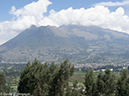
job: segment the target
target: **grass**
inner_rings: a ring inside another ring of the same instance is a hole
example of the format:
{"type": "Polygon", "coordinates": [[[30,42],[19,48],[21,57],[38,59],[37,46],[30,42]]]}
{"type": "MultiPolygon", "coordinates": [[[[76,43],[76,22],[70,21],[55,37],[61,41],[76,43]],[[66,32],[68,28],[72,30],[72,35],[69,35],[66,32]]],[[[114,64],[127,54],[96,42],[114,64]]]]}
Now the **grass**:
{"type": "MultiPolygon", "coordinates": [[[[84,81],[86,72],[82,72],[80,71],[78,72],[74,72],[73,76],[70,78],[70,82],[72,82],[76,80],[81,83],[83,83],[85,80],[84,81]]],[[[120,72],[112,72],[115,74],[116,80],[120,77],[120,72]]],[[[99,73],[100,72],[94,72],[94,75],[95,79],[96,79],[99,73]]]]}
{"type": "Polygon", "coordinates": [[[74,72],[74,73],[70,80],[72,82],[76,80],[79,82],[84,82],[84,80],[86,72],[74,72]]]}

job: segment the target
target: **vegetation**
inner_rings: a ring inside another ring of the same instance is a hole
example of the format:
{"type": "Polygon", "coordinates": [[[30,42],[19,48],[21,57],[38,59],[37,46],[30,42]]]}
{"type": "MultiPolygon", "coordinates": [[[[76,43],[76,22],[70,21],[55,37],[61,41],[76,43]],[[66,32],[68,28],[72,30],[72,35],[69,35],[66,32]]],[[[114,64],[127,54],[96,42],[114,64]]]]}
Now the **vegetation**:
{"type": "Polygon", "coordinates": [[[73,76],[70,78],[70,82],[74,82],[75,80],[80,83],[83,83],[84,82],[84,78],[86,73],[85,72],[77,71],[79,72],[74,72],[73,76]]]}
{"type": "Polygon", "coordinates": [[[110,73],[112,72],[108,69],[106,69],[106,70],[103,74],[101,71],[98,75],[96,81],[95,78],[93,76],[93,70],[88,71],[85,76],[85,84],[84,82],[86,89],[85,87],[86,96],[129,96],[129,83],[128,70],[126,69],[124,69],[121,73],[120,77],[116,80],[115,75],[114,73],[110,73]]]}
{"type": "MultiPolygon", "coordinates": [[[[33,96],[128,96],[129,94],[129,81],[128,70],[126,69],[124,69],[119,75],[118,72],[111,72],[110,69],[106,69],[106,71],[104,72],[94,72],[93,68],[85,73],[83,72],[74,72],[74,65],[72,65],[70,64],[68,59],[67,59],[59,65],[57,65],[53,62],[51,62],[50,66],[47,62],[43,64],[36,59],[35,60],[35,61],[31,63],[29,61],[24,68],[24,70],[22,70],[20,78],[17,80],[18,84],[18,93],[29,93],[33,96]]],[[[0,92],[14,92],[10,90],[10,85],[6,83],[6,79],[4,73],[0,73],[0,92]]],[[[1,66],[0,69],[3,69],[1,66]]],[[[10,68],[9,66],[6,68],[10,68]]],[[[9,75],[11,74],[6,74],[9,75]]]]}
{"type": "Polygon", "coordinates": [[[6,80],[4,72],[1,72],[0,75],[0,92],[7,92],[8,91],[8,87],[6,85],[6,80]]]}
{"type": "Polygon", "coordinates": [[[1,64],[0,65],[0,70],[2,73],[3,71],[6,77],[6,85],[8,85],[9,91],[14,92],[16,92],[12,90],[15,89],[16,91],[19,81],[20,75],[24,68],[26,64],[13,64],[3,63],[1,64]]]}
{"type": "Polygon", "coordinates": [[[65,95],[72,96],[128,96],[129,81],[128,74],[128,70],[124,69],[121,73],[121,75],[120,77],[116,79],[115,74],[110,71],[110,69],[106,69],[106,70],[103,74],[102,72],[98,73],[97,77],[95,79],[94,74],[94,73],[92,69],[85,73],[84,83],[81,83],[85,86],[78,86],[78,81],[76,80],[72,82],[72,86],[70,83],[70,78],[73,74],[74,70],[74,66],[71,66],[71,64],[68,64],[68,59],[67,59],[62,63],[58,66],[55,65],[53,61],[49,67],[46,62],[43,66],[36,58],[35,60],[31,65],[30,62],[28,62],[24,70],[21,74],[18,90],[22,93],[29,93],[35,96],[67,96],[65,95]]]}
{"type": "Polygon", "coordinates": [[[74,69],[74,65],[68,64],[68,59],[66,59],[62,64],[61,62],[60,66],[56,66],[53,61],[50,66],[47,65],[47,61],[44,65],[40,63],[36,58],[35,60],[31,65],[29,61],[26,66],[25,67],[25,68],[21,74],[20,80],[19,82],[18,91],[21,93],[30,93],[31,95],[38,96],[48,96],[46,95],[53,96],[64,96],[62,95],[67,94],[67,93],[68,92],[63,89],[68,88],[70,87],[68,83],[69,78],[73,75],[74,69]]]}

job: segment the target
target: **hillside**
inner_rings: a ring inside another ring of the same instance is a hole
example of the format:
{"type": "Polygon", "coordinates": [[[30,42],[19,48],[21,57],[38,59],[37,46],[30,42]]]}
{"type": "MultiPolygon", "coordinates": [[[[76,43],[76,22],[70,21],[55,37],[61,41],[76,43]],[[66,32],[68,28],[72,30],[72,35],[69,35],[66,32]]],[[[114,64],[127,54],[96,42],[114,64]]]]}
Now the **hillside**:
{"type": "Polygon", "coordinates": [[[118,60],[127,59],[128,59],[129,53],[129,34],[127,34],[120,32],[115,31],[94,26],[88,26],[90,27],[83,26],[71,25],[67,25],[61,26],[58,28],[54,26],[45,26],[37,27],[33,25],[31,27],[25,30],[18,35],[14,38],[12,39],[0,46],[0,59],[4,61],[13,61],[13,62],[17,61],[19,62],[32,60],[36,58],[41,61],[51,61],[61,62],[63,59],[69,58],[71,62],[78,63],[91,63],[110,62],[114,62],[118,60]]]}

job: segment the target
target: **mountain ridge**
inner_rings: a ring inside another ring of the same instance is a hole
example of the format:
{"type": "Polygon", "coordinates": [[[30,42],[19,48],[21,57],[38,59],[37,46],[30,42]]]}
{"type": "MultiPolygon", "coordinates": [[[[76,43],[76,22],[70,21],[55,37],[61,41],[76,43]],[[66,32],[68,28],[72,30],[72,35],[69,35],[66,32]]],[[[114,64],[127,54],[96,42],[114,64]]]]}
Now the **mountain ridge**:
{"type": "Polygon", "coordinates": [[[27,61],[32,60],[35,58],[39,59],[41,61],[55,61],[59,62],[67,58],[69,58],[71,62],[81,63],[85,63],[90,62],[90,63],[95,62],[111,62],[114,60],[125,58],[128,54],[126,53],[129,52],[129,34],[124,33],[115,31],[109,29],[105,29],[95,26],[86,26],[70,25],[66,25],[58,27],[52,26],[42,26],[38,27],[34,25],[31,26],[31,27],[25,30],[12,39],[0,46],[0,55],[2,60],[7,61],[27,61]],[[113,58],[112,60],[112,56],[114,56],[113,58]]]}

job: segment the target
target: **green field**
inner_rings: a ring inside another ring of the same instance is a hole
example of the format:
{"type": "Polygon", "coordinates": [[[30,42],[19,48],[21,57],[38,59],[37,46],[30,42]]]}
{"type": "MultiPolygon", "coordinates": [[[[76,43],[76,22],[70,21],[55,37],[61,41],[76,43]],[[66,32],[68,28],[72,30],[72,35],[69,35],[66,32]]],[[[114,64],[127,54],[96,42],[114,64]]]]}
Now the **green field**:
{"type": "MultiPolygon", "coordinates": [[[[80,71],[78,72],[74,72],[73,76],[71,77],[70,82],[72,82],[76,80],[81,83],[83,83],[85,80],[84,81],[86,72],[82,72],[80,71]]],[[[115,75],[115,76],[117,80],[120,76],[120,72],[113,72],[115,75]]],[[[100,72],[94,72],[94,77],[97,78],[97,77],[99,73],[100,72]]]]}
{"type": "Polygon", "coordinates": [[[70,80],[71,82],[75,80],[77,80],[79,82],[84,82],[84,80],[86,72],[74,72],[74,73],[70,80]]]}

